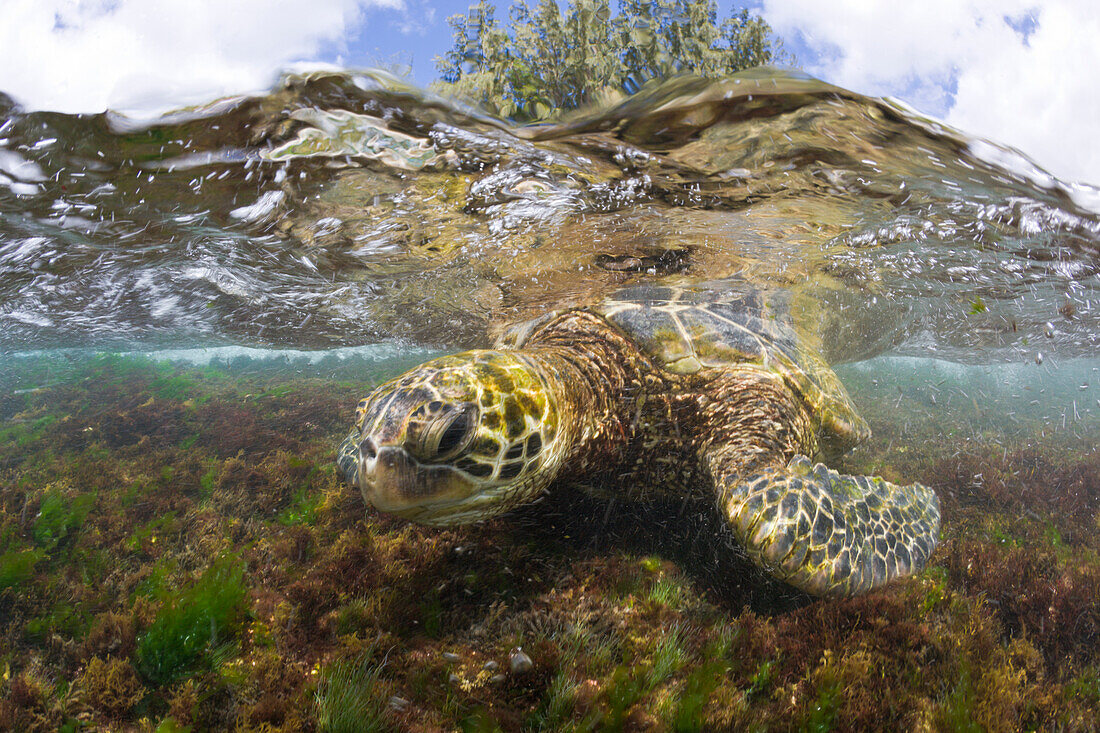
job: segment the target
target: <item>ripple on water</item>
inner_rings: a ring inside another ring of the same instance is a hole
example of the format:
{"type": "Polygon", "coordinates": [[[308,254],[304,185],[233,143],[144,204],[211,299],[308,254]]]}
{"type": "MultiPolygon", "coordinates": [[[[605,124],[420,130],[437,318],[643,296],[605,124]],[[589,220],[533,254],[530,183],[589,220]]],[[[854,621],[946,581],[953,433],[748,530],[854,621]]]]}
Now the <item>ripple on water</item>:
{"type": "Polygon", "coordinates": [[[340,347],[390,338],[465,346],[484,343],[492,324],[605,297],[623,284],[664,278],[711,279],[737,274],[766,286],[796,289],[842,324],[820,323],[866,345],[833,358],[863,358],[886,348],[970,362],[1031,360],[1038,342],[1049,359],[1092,354],[1100,343],[1097,190],[1059,182],[1013,150],[963,135],[892,100],[871,99],[800,75],[756,71],[723,81],[676,79],[645,93],[557,124],[516,128],[375,74],[314,73],[286,79],[266,96],[242,97],[151,120],[9,112],[0,159],[0,322],[0,349],[78,345],[105,347],[135,338],[164,343],[226,340],[260,346],[340,347]],[[894,323],[885,342],[876,319],[894,323]],[[671,251],[676,267],[655,266],[671,251]]]}

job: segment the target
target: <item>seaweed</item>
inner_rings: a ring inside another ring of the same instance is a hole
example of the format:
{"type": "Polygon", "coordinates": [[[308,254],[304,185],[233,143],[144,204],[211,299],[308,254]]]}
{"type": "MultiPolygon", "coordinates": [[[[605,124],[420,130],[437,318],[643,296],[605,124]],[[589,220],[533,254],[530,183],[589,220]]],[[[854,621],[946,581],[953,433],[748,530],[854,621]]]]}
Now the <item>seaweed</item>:
{"type": "Polygon", "coordinates": [[[86,494],[72,496],[70,492],[51,487],[46,492],[42,498],[33,530],[33,537],[38,545],[51,552],[71,531],[80,527],[94,503],[94,496],[86,494]]]}
{"type": "Polygon", "coordinates": [[[354,659],[334,661],[320,670],[314,700],[318,728],[326,733],[368,733],[393,729],[386,715],[386,699],[381,689],[380,678],[385,662],[375,662],[375,653],[371,650],[354,659]]]}
{"type": "Polygon", "coordinates": [[[555,731],[564,729],[574,714],[577,702],[579,684],[574,676],[565,670],[560,670],[547,687],[542,703],[525,720],[524,729],[536,731],[555,731]]]}
{"type": "Polygon", "coordinates": [[[730,663],[722,658],[722,654],[711,654],[710,659],[695,669],[687,676],[679,693],[677,706],[670,722],[672,729],[681,733],[691,733],[704,730],[704,709],[718,687],[725,682],[725,678],[731,667],[730,663]]]}
{"type": "Polygon", "coordinates": [[[45,551],[37,549],[26,549],[24,550],[12,550],[0,555],[0,590],[18,585],[25,582],[31,578],[34,568],[45,556],[45,551]]]}
{"type": "Polygon", "coordinates": [[[82,693],[86,703],[109,719],[115,719],[126,716],[144,697],[147,692],[140,681],[136,672],[128,660],[120,659],[93,657],[77,681],[77,685],[82,693]]]}
{"type": "Polygon", "coordinates": [[[677,626],[673,626],[662,634],[656,644],[652,654],[650,667],[644,677],[646,690],[652,689],[667,680],[679,671],[684,665],[688,657],[683,647],[683,631],[677,626]]]}
{"type": "Polygon", "coordinates": [[[986,729],[973,719],[973,714],[979,703],[971,674],[968,669],[964,669],[959,677],[952,686],[949,692],[942,701],[938,711],[937,722],[944,730],[958,731],[962,733],[983,733],[986,729]]]}
{"type": "Polygon", "coordinates": [[[62,634],[66,637],[77,637],[83,634],[90,623],[87,612],[86,604],[69,602],[56,602],[47,612],[27,620],[24,625],[24,634],[29,638],[46,639],[55,634],[62,634]]]}
{"type": "Polygon", "coordinates": [[[243,567],[234,557],[226,556],[215,561],[194,583],[164,598],[161,609],[150,627],[138,640],[136,651],[137,668],[149,681],[162,685],[170,683],[209,661],[217,647],[230,641],[240,623],[246,606],[247,590],[243,581],[243,567]]]}
{"type": "Polygon", "coordinates": [[[294,493],[290,505],[281,511],[277,517],[277,521],[284,525],[289,526],[306,523],[313,523],[316,517],[317,511],[324,498],[322,494],[312,493],[307,488],[300,488],[294,493]]]}

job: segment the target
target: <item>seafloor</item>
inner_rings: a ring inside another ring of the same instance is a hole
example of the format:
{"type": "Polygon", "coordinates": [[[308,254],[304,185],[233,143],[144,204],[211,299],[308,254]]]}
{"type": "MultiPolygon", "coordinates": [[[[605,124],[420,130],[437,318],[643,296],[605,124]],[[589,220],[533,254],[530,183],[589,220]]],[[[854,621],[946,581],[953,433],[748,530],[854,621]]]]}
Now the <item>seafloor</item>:
{"type": "Polygon", "coordinates": [[[104,357],[68,366],[61,380],[51,359],[24,360],[19,385],[0,395],[0,727],[9,730],[687,730],[1100,730],[1100,459],[1089,437],[1039,424],[1002,431],[922,403],[920,395],[854,390],[876,436],[840,467],[933,486],[941,495],[944,520],[940,547],[923,573],[860,599],[813,601],[762,578],[730,548],[709,507],[681,503],[639,507],[564,491],[511,517],[456,530],[430,530],[377,514],[338,481],[331,458],[364,385],[330,378],[274,376],[246,369],[188,368],[127,358],[104,357]]]}

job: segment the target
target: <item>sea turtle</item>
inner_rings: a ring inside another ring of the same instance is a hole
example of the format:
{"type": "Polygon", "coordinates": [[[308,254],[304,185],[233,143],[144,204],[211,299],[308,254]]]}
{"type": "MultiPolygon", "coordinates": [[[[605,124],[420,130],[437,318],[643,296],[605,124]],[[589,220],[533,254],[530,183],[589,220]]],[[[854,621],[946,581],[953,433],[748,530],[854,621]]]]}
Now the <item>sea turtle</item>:
{"type": "Polygon", "coordinates": [[[617,292],[606,302],[555,312],[508,329],[491,350],[475,350],[432,360],[380,386],[359,403],[355,425],[339,449],[338,464],[344,476],[375,508],[433,526],[478,521],[535,500],[555,484],[572,482],[637,497],[688,491],[710,494],[750,557],[775,577],[814,595],[845,596],[862,593],[920,569],[935,548],[940,521],[937,494],[921,484],[899,486],[878,477],[843,475],[809,458],[837,456],[870,434],[837,376],[792,325],[789,292],[757,289],[741,281],[722,281],[685,286],[639,285],[617,292]]]}

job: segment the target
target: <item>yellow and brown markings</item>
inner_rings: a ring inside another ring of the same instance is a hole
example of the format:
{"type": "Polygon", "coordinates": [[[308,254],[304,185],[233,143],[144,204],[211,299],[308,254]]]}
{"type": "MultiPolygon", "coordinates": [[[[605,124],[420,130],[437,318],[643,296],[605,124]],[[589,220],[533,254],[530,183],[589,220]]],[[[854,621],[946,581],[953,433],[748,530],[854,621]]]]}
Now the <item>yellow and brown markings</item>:
{"type": "Polygon", "coordinates": [[[812,594],[846,596],[867,592],[896,578],[920,571],[936,546],[940,518],[938,498],[930,489],[919,484],[897,486],[878,477],[841,475],[821,464],[814,465],[804,456],[795,456],[788,465],[773,468],[746,478],[734,476],[721,488],[724,507],[736,535],[755,559],[775,576],[812,594]]]}
{"type": "MultiPolygon", "coordinates": [[[[432,361],[379,387],[370,397],[361,401],[357,410],[357,422],[363,437],[371,436],[378,444],[403,446],[420,460],[430,460],[433,450],[421,450],[426,436],[439,425],[442,416],[461,409],[477,415],[472,437],[461,446],[465,449],[454,461],[454,467],[481,481],[510,481],[537,468],[545,445],[553,440],[557,421],[552,404],[545,393],[545,385],[531,373],[529,366],[506,353],[485,351],[454,355],[432,361]]],[[[429,448],[439,444],[444,435],[432,435],[429,448]]],[[[437,454],[440,459],[452,458],[445,451],[437,454]]]]}

